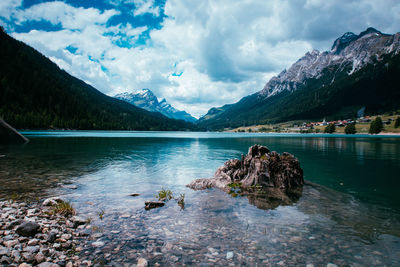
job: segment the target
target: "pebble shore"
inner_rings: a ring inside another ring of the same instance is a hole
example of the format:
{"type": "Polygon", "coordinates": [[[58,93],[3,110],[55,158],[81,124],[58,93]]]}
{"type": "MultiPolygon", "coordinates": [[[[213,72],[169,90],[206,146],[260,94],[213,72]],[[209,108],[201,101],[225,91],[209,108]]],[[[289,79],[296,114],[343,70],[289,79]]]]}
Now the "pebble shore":
{"type": "Polygon", "coordinates": [[[30,203],[6,201],[0,201],[0,266],[17,266],[22,267],[31,266],[50,267],[65,266],[69,267],[76,266],[88,265],[87,262],[83,262],[78,255],[82,248],[79,244],[86,238],[87,234],[82,230],[85,228],[86,220],[76,216],[71,216],[67,217],[59,214],[52,214],[49,202],[54,200],[49,199],[41,203],[30,203]]]}

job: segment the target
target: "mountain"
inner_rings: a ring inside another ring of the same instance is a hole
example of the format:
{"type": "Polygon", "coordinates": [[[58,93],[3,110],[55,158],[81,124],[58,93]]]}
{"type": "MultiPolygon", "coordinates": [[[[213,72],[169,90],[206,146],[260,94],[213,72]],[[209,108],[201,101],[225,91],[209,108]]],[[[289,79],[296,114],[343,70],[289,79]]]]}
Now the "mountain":
{"type": "Polygon", "coordinates": [[[197,121],[197,119],[193,117],[188,113],[184,111],[180,111],[171,106],[164,98],[159,102],[157,98],[154,94],[150,89],[143,89],[136,93],[127,93],[127,92],[115,95],[114,97],[127,102],[138,107],[154,112],[158,112],[169,118],[188,121],[193,123],[197,121]]]}
{"type": "Polygon", "coordinates": [[[147,111],[131,105],[125,102],[105,95],[86,83],[70,75],[44,56],[29,46],[11,37],[0,27],[0,117],[16,128],[43,129],[55,128],[70,129],[96,129],[119,130],[192,130],[196,128],[193,124],[168,118],[160,114],[147,111]]]}
{"type": "Polygon", "coordinates": [[[358,35],[347,33],[335,40],[330,51],[320,52],[316,50],[307,53],[288,69],[281,72],[278,76],[271,78],[261,91],[243,98],[237,103],[219,108],[210,110],[206,115],[199,119],[199,125],[212,130],[238,126],[270,123],[301,119],[343,118],[356,116],[356,111],[365,106],[367,114],[377,113],[395,110],[400,107],[400,33],[392,35],[384,34],[373,28],[369,28],[358,35]]]}

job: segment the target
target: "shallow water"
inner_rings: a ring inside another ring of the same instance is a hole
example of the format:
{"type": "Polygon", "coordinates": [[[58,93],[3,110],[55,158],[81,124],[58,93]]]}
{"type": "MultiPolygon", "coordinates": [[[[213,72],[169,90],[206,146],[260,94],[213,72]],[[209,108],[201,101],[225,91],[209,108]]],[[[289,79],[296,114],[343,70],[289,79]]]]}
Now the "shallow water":
{"type": "Polygon", "coordinates": [[[32,141],[24,146],[0,146],[0,173],[0,198],[10,198],[14,192],[27,197],[45,197],[51,195],[61,195],[70,200],[80,213],[92,218],[92,231],[97,233],[92,239],[106,242],[103,248],[92,248],[89,243],[85,251],[93,256],[95,261],[113,265],[125,263],[135,263],[139,256],[147,258],[151,264],[178,265],[186,264],[223,265],[292,265],[312,263],[318,266],[333,263],[340,265],[380,265],[397,266],[400,258],[400,196],[397,192],[400,185],[400,138],[382,137],[326,135],[278,135],[237,133],[84,132],[73,131],[69,132],[24,132],[32,141]],[[256,143],[264,145],[280,153],[286,151],[299,158],[306,179],[319,185],[305,185],[301,199],[294,205],[281,207],[271,210],[261,210],[250,204],[246,197],[233,198],[218,190],[192,191],[184,186],[193,179],[212,176],[215,170],[230,158],[238,158],[247,152],[248,147],[256,143]],[[181,210],[173,199],[164,208],[148,211],[143,210],[145,200],[152,199],[160,188],[170,188],[176,196],[185,193],[185,209],[181,210]],[[65,184],[77,185],[77,190],[68,189],[65,184]],[[130,197],[129,193],[140,193],[140,197],[130,197]],[[105,212],[103,219],[98,218],[101,212],[105,212]]]}

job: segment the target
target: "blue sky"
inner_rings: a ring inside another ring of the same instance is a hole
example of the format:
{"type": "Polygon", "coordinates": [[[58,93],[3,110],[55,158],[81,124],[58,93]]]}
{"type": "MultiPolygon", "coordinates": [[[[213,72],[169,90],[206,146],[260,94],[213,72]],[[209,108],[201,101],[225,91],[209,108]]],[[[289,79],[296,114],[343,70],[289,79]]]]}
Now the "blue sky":
{"type": "Polygon", "coordinates": [[[291,0],[270,0],[266,1],[252,0],[235,1],[227,0],[77,0],[54,1],[40,0],[0,0],[0,24],[14,37],[34,47],[71,74],[87,82],[106,94],[111,95],[127,91],[132,92],[148,87],[160,98],[165,98],[176,108],[185,110],[198,117],[212,107],[235,102],[242,97],[261,90],[269,79],[288,67],[307,52],[314,49],[329,50],[334,40],[347,31],[358,33],[371,26],[387,33],[400,32],[400,2],[396,0],[291,0]]]}

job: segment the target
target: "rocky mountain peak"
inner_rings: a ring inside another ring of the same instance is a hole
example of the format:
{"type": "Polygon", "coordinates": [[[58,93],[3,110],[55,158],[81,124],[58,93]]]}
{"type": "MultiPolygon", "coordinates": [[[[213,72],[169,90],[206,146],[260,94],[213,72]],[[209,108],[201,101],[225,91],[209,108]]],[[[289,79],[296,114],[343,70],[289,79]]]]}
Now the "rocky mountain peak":
{"type": "Polygon", "coordinates": [[[359,37],[355,34],[351,32],[346,32],[346,33],[334,41],[333,45],[331,49],[331,52],[336,53],[338,54],[341,51],[350,43],[358,38],[359,37]]]}
{"type": "Polygon", "coordinates": [[[150,89],[146,88],[138,91],[134,93],[129,93],[127,92],[115,95],[114,97],[129,103],[136,106],[152,112],[158,112],[169,118],[178,119],[193,122],[197,121],[197,119],[193,117],[189,114],[187,112],[178,110],[173,107],[167,102],[165,98],[164,98],[159,102],[157,97],[150,89]]]}
{"type": "Polygon", "coordinates": [[[382,35],[382,32],[379,31],[372,27],[367,28],[365,31],[364,31],[359,34],[358,37],[359,38],[365,35],[373,33],[377,34],[382,35]]]}
{"type": "Polygon", "coordinates": [[[269,97],[277,94],[285,90],[292,91],[299,89],[305,86],[308,79],[318,79],[322,74],[324,70],[328,68],[336,70],[330,79],[326,79],[326,86],[335,81],[336,74],[341,73],[352,74],[375,60],[379,60],[383,55],[390,54],[396,54],[400,53],[400,38],[399,34],[391,35],[387,34],[383,34],[379,31],[373,28],[369,28],[357,35],[349,31],[337,39],[336,39],[332,47],[331,51],[322,52],[316,51],[308,52],[288,69],[283,71],[277,76],[272,78],[259,93],[260,97],[269,97]]]}

